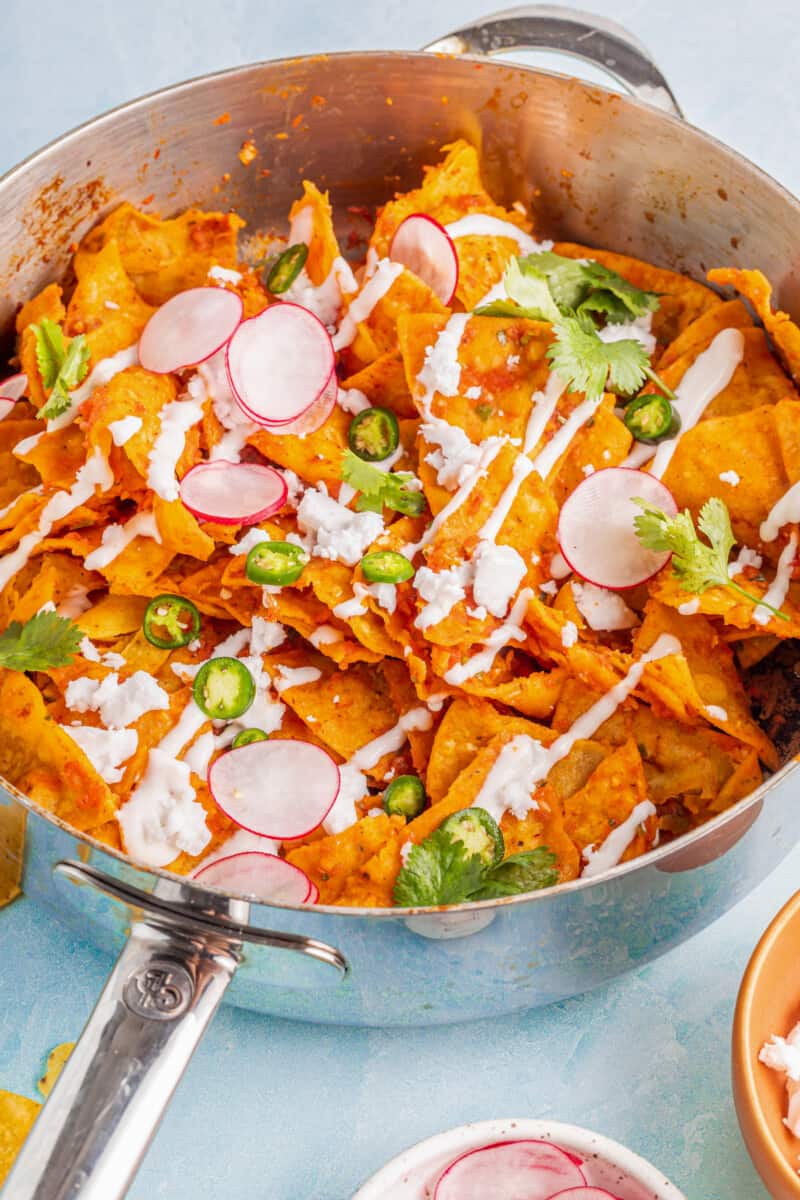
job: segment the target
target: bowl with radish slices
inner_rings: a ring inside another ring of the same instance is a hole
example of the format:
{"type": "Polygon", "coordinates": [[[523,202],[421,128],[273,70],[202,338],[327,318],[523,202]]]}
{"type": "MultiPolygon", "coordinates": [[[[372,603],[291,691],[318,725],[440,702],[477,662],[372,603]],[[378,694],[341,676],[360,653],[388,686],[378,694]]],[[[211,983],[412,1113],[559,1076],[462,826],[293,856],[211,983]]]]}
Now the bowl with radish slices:
{"type": "Polygon", "coordinates": [[[391,1160],[359,1189],[352,1200],[686,1200],[682,1193],[655,1167],[628,1149],[606,1137],[576,1126],[543,1120],[510,1118],[489,1120],[460,1126],[422,1141],[391,1160]]]}

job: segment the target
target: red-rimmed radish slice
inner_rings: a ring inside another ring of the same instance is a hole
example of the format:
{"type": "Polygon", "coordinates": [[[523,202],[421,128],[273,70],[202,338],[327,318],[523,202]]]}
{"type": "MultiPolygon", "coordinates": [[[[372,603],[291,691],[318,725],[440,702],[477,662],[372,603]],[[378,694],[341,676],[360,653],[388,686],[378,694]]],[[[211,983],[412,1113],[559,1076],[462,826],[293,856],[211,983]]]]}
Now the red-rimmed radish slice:
{"type": "Polygon", "coordinates": [[[27,374],[19,373],[0,381],[0,398],[14,402],[18,400],[25,394],[28,384],[27,374]]]}
{"type": "Polygon", "coordinates": [[[319,888],[309,879],[309,891],[304,903],[308,904],[314,904],[318,903],[320,895],[319,888]]]}
{"type": "Polygon", "coordinates": [[[308,902],[312,889],[316,891],[315,886],[304,872],[278,856],[258,851],[248,851],[218,859],[195,873],[193,878],[206,884],[233,892],[245,893],[265,903],[300,904],[308,902]]]}
{"type": "Polygon", "coordinates": [[[292,739],[277,739],[249,743],[220,756],[209,767],[208,784],[212,797],[221,810],[237,825],[253,833],[283,841],[305,836],[318,827],[329,813],[338,795],[340,784],[339,769],[327,752],[310,743],[292,739]]]}
{"type": "Polygon", "coordinates": [[[623,590],[634,587],[653,577],[670,558],[670,551],[656,552],[644,547],[636,534],[634,520],[643,510],[634,502],[637,498],[669,515],[676,515],[677,506],[673,496],[661,481],[646,472],[622,467],[613,467],[595,471],[579,484],[565,502],[560,512],[557,534],[560,550],[569,567],[582,578],[602,588],[623,590]]]}
{"type": "Polygon", "coordinates": [[[6,418],[14,408],[16,404],[16,401],[0,397],[0,421],[6,418]]]}
{"type": "Polygon", "coordinates": [[[405,266],[427,285],[444,304],[449,305],[456,291],[459,275],[459,265],[457,253],[454,243],[442,225],[434,219],[424,214],[412,214],[403,221],[394,234],[389,251],[389,258],[405,266]]]}
{"type": "Polygon", "coordinates": [[[527,1200],[548,1200],[560,1191],[583,1187],[586,1181],[578,1163],[569,1153],[550,1143],[536,1140],[521,1140],[498,1143],[467,1152],[450,1164],[439,1179],[434,1192],[434,1200],[527,1200]]]}
{"type": "Polygon", "coordinates": [[[328,390],[335,367],[335,354],[330,336],[322,323],[308,310],[291,302],[283,302],[269,307],[256,316],[240,324],[227,347],[226,362],[230,385],[238,404],[250,419],[277,432],[287,432],[286,426],[297,421],[312,409],[328,390]]]}
{"type": "Polygon", "coordinates": [[[303,436],[314,432],[322,426],[328,418],[336,405],[339,383],[335,369],[324,390],[314,404],[295,421],[266,426],[273,435],[280,436],[289,434],[303,436]]]}
{"type": "Polygon", "coordinates": [[[242,302],[237,293],[220,287],[198,287],[179,293],[168,300],[154,313],[143,330],[139,344],[139,359],[143,368],[158,374],[167,374],[205,361],[227,344],[242,319],[242,302]]]}
{"type": "Polygon", "coordinates": [[[590,1185],[572,1188],[557,1193],[549,1199],[551,1200],[618,1200],[620,1198],[601,1188],[590,1185]]]}
{"type": "Polygon", "coordinates": [[[272,467],[250,462],[236,462],[221,459],[199,463],[184,475],[179,485],[180,498],[187,509],[199,519],[221,524],[250,525],[265,519],[281,509],[286,501],[288,490],[284,477],[272,467]]]}

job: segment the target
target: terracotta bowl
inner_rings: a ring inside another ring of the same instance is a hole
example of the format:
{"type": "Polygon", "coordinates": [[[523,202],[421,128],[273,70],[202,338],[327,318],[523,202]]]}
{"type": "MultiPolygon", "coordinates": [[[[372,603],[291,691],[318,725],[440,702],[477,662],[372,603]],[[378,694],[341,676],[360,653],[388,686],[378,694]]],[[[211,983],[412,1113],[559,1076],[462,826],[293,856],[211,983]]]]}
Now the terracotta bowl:
{"type": "Polygon", "coordinates": [[[578,1157],[589,1183],[607,1189],[622,1200],[685,1200],[684,1195],[666,1179],[660,1170],[631,1151],[608,1138],[578,1127],[551,1121],[521,1118],[485,1121],[461,1126],[436,1135],[411,1147],[386,1164],[360,1188],[352,1200],[430,1200],[435,1182],[444,1168],[465,1151],[507,1140],[533,1139],[550,1141],[578,1157]]]}
{"type": "Polygon", "coordinates": [[[776,916],[762,937],[745,972],[739,995],[734,1022],[732,1052],[733,1087],[737,1113],[743,1136],[752,1160],[774,1200],[800,1200],[800,1140],[792,1136],[782,1121],[788,1105],[783,1076],[758,1062],[761,1046],[774,1034],[785,1037],[800,1018],[800,896],[798,892],[776,916]]]}

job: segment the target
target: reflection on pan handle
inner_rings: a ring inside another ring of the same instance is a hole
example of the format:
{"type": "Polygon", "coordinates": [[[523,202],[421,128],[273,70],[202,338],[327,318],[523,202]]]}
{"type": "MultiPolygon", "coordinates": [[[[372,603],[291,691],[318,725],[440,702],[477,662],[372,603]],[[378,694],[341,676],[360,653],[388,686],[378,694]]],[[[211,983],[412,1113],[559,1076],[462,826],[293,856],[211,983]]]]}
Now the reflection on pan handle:
{"type": "Polygon", "coordinates": [[[515,50],[550,51],[570,56],[597,66],[611,76],[636,98],[678,117],[684,115],[667,81],[645,47],[623,27],[603,17],[567,7],[548,5],[523,5],[486,16],[472,24],[463,26],[424,48],[429,51],[447,54],[495,55],[515,50]]]}
{"type": "Polygon", "coordinates": [[[125,905],[131,914],[130,935],[82,1034],[20,1154],[3,1190],[3,1200],[122,1200],[176,1088],[238,966],[246,942],[297,952],[335,969],[338,977],[346,973],[346,963],[334,948],[294,935],[252,929],[245,924],[250,906],[240,900],[227,902],[228,922],[209,912],[191,914],[170,899],[147,896],[83,864],[61,863],[57,869],[74,883],[88,884],[125,905]]]}

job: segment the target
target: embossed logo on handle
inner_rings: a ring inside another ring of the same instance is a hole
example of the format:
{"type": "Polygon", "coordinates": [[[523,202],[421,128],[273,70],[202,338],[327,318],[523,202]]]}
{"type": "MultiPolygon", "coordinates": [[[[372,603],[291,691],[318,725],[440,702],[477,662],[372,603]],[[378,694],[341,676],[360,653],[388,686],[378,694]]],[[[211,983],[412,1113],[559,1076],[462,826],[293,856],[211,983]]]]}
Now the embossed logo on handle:
{"type": "Polygon", "coordinates": [[[165,960],[155,960],[131,975],[124,987],[123,995],[126,1005],[135,1014],[148,1019],[166,1021],[175,1019],[183,1014],[190,1006],[194,993],[194,982],[189,972],[182,965],[165,960]]]}

